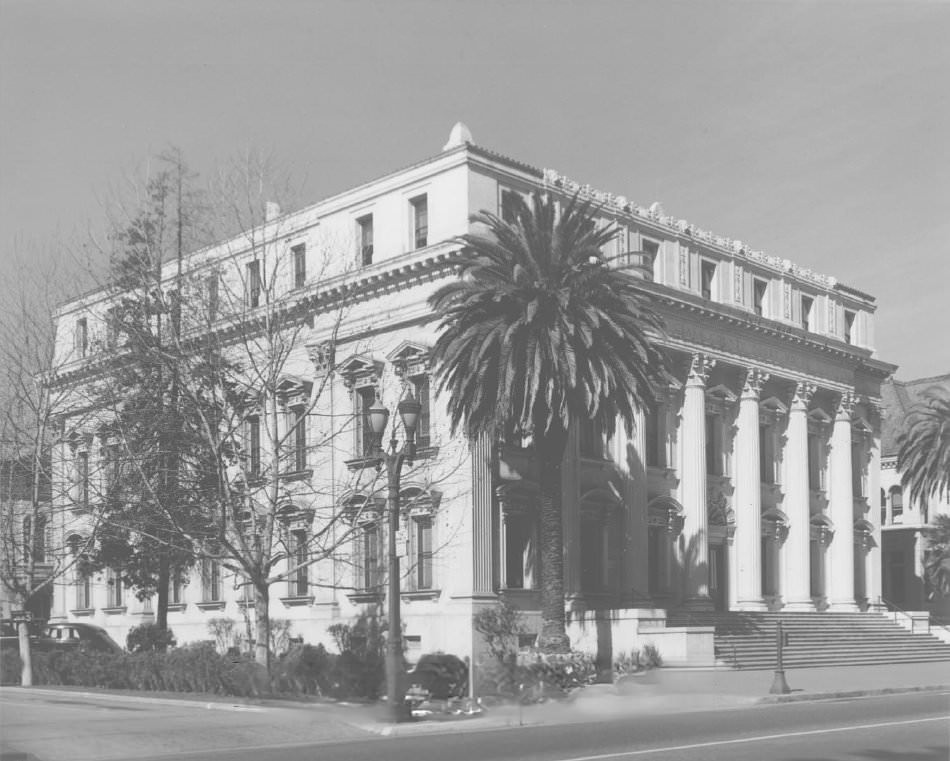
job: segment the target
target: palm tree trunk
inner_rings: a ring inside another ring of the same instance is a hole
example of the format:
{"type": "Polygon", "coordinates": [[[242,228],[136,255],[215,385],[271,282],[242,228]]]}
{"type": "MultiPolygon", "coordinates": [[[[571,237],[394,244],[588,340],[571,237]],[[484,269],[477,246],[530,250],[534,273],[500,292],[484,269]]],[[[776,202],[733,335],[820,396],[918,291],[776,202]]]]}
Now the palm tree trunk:
{"type": "Polygon", "coordinates": [[[542,499],[540,519],[541,586],[542,627],[538,642],[539,649],[546,653],[570,653],[570,641],[565,630],[564,553],[562,507],[561,468],[567,441],[567,432],[559,428],[550,430],[542,435],[535,434],[542,499]]]}

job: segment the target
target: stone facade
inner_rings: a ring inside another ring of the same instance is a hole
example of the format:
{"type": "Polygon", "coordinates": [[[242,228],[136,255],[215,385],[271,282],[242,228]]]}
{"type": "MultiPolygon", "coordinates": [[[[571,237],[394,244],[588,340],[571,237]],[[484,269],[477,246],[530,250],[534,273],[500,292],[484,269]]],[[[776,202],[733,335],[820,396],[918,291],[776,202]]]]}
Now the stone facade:
{"type": "MultiPolygon", "coordinates": [[[[269,250],[282,300],[314,315],[313,326],[293,354],[293,376],[311,387],[331,363],[338,367],[308,426],[311,462],[302,479],[287,484],[288,503],[307,517],[309,486],[341,511],[359,508],[350,551],[286,580],[287,594],[273,594],[271,615],[291,620],[292,633],[312,642],[327,639],[325,627],[382,601],[364,575],[384,565],[378,481],[361,460],[359,406],[377,393],[392,409],[406,380],[426,388],[430,406],[425,454],[404,477],[404,555],[403,614],[409,654],[441,650],[468,655],[480,649],[471,616],[504,596],[524,611],[531,629],[539,627],[538,486],[530,452],[511,442],[462,441],[450,433],[442,401],[428,385],[427,352],[438,332],[426,299],[454,271],[455,237],[468,231],[470,214],[483,209],[504,214],[506,194],[540,190],[566,197],[577,192],[602,204],[600,214],[621,230],[607,255],[616,268],[648,262],[654,277],[643,286],[654,294],[668,329],[662,341],[675,359],[676,379],[640,417],[631,437],[622,431],[609,440],[587,426],[572,432],[563,474],[566,594],[575,640],[589,639],[582,629],[601,610],[619,620],[640,622],[629,633],[661,628],[665,609],[854,610],[880,597],[880,516],[875,503],[880,487],[881,384],[895,369],[873,356],[873,299],[832,279],[666,215],[658,204],[646,207],[481,148],[458,126],[441,154],[268,223],[281,228],[269,250]],[[349,297],[329,359],[331,332],[320,318],[343,293],[349,297]],[[322,421],[333,421],[346,435],[321,437],[322,421]],[[292,261],[302,250],[308,258],[302,283],[292,261]]],[[[110,351],[104,334],[109,295],[96,292],[65,306],[59,314],[60,382],[82,387],[84,373],[110,351]]],[[[122,639],[129,626],[151,618],[153,610],[103,577],[59,586],[53,616],[92,619],[122,639]]],[[[169,623],[181,641],[208,638],[208,620],[227,616],[239,626],[251,611],[227,578],[198,579],[176,591],[169,623]]],[[[236,239],[193,254],[187,264],[197,278],[215,277],[222,294],[247,289],[234,272],[247,273],[247,249],[236,239]]],[[[67,418],[57,453],[63,483],[76,479],[76,457],[97,458],[100,444],[89,424],[67,418]]],[[[64,531],[83,531],[74,488],[58,489],[64,531]]]]}

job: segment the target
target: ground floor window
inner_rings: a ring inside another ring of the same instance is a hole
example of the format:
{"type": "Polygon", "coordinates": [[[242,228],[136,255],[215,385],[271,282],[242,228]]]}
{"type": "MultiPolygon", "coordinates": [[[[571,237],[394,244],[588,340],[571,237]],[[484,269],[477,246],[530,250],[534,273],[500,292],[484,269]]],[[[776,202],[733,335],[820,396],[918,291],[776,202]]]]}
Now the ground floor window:
{"type": "Polygon", "coordinates": [[[381,576],[382,566],[380,554],[381,548],[380,523],[373,522],[362,525],[356,538],[356,574],[357,588],[366,591],[376,590],[381,586],[382,580],[381,576]]]}
{"type": "Polygon", "coordinates": [[[523,512],[509,512],[504,515],[504,565],[505,575],[503,586],[510,589],[536,589],[539,580],[537,563],[538,523],[536,511],[525,511],[523,512]]]}

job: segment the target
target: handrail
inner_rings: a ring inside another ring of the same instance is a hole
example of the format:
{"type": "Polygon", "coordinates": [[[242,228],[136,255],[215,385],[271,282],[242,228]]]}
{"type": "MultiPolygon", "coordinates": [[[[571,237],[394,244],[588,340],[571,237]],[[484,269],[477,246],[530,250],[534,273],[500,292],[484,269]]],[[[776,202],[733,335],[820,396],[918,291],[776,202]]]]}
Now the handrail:
{"type": "MultiPolygon", "coordinates": [[[[894,603],[879,595],[878,600],[878,605],[884,607],[889,613],[893,613],[896,624],[898,615],[902,615],[910,622],[911,632],[915,634],[915,622],[916,620],[912,614],[894,603]]],[[[931,626],[929,612],[927,618],[927,631],[928,635],[931,626]]]]}

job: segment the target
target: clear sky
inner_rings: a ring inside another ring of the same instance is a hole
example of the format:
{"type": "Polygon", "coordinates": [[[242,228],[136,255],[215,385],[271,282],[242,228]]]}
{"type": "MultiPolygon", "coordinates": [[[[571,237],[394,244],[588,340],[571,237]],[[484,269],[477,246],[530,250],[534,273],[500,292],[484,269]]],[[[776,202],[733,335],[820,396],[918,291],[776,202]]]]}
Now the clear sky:
{"type": "Polygon", "coordinates": [[[139,2],[0,0],[0,256],[44,246],[102,222],[100,198],[134,166],[173,143],[199,171],[251,145],[273,151],[306,178],[302,201],[314,201],[438,152],[455,120],[465,121],[479,144],[646,204],[660,199],[668,214],[825,273],[877,297],[877,356],[901,366],[897,376],[907,379],[950,372],[950,2],[812,2],[471,0],[324,0],[222,0],[139,2]]]}

